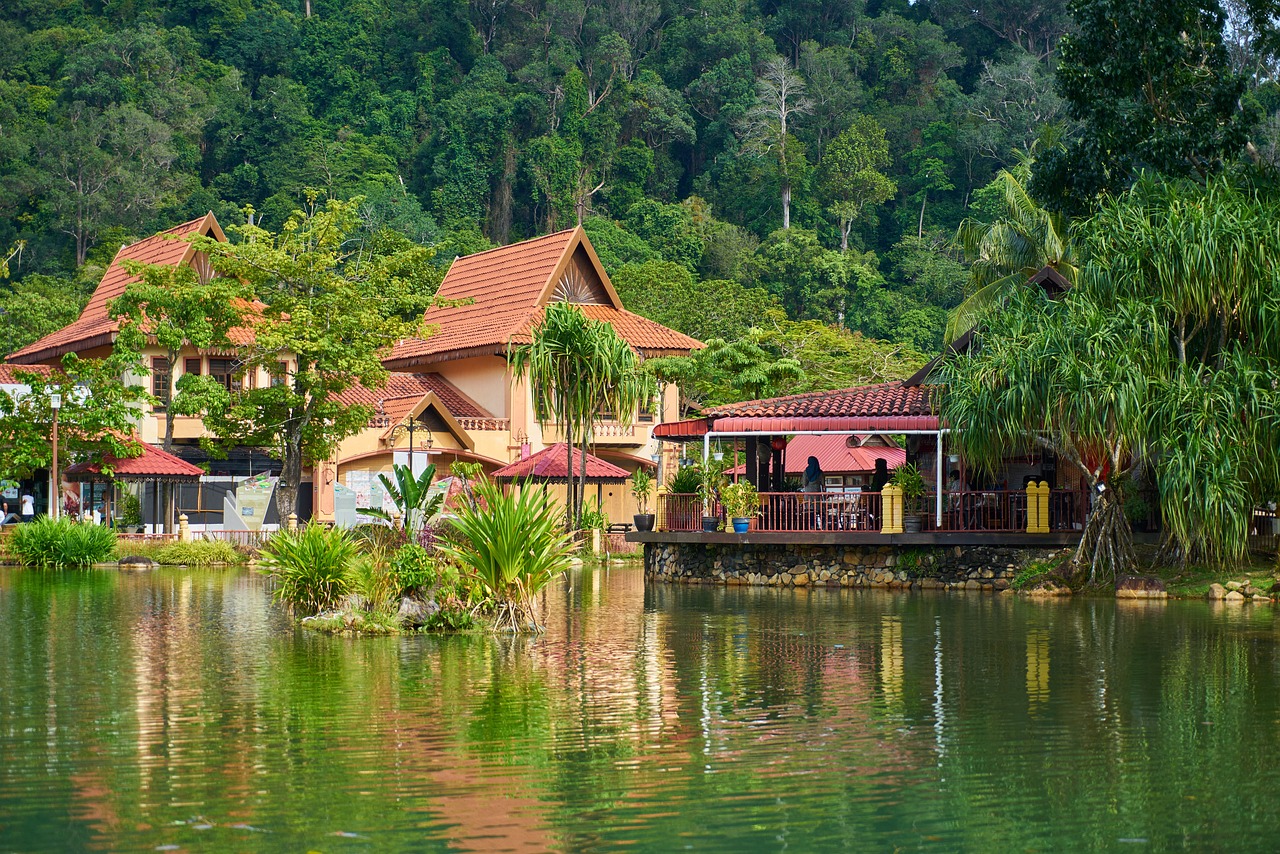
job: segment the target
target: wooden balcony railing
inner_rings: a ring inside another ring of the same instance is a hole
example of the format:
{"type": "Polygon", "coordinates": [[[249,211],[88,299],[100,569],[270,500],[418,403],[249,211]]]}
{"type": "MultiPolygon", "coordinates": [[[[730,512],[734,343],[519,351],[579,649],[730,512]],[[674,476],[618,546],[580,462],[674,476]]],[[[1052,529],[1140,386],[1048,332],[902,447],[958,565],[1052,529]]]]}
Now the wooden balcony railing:
{"type": "MultiPolygon", "coordinates": [[[[760,513],[752,519],[751,531],[763,532],[820,531],[880,531],[883,521],[880,493],[761,493],[760,513]]],[[[943,495],[942,525],[937,524],[935,494],[924,495],[915,514],[923,516],[921,530],[928,532],[1025,532],[1027,528],[1027,493],[1022,490],[948,492],[943,495]]],[[[656,531],[701,531],[702,503],[696,494],[666,494],[659,496],[656,531]]],[[[1088,506],[1087,495],[1071,490],[1052,490],[1049,499],[1049,527],[1051,531],[1073,531],[1082,528],[1088,506]]],[[[718,516],[721,510],[717,505],[712,512],[718,516]]]]}

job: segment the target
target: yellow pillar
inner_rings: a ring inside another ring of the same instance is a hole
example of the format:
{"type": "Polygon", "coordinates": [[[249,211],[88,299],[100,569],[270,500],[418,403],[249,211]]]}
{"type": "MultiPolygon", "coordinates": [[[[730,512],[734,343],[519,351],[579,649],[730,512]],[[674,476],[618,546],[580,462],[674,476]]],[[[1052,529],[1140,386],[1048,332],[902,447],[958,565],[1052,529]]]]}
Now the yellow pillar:
{"type": "Polygon", "coordinates": [[[898,534],[903,533],[903,497],[901,487],[893,484],[888,484],[883,487],[881,494],[882,500],[882,514],[883,520],[882,533],[889,534],[898,534]]]}
{"type": "Polygon", "coordinates": [[[287,522],[286,527],[288,532],[292,533],[297,531],[298,525],[298,518],[296,513],[290,513],[287,518],[287,522]]]}
{"type": "Polygon", "coordinates": [[[1049,485],[1045,482],[1033,482],[1027,484],[1027,533],[1036,534],[1049,534],[1049,485]]]}
{"type": "Polygon", "coordinates": [[[187,514],[180,514],[178,518],[178,540],[181,542],[187,542],[191,541],[191,533],[189,527],[189,522],[187,514]]]}
{"type": "Polygon", "coordinates": [[[1042,481],[1037,484],[1038,492],[1039,512],[1038,516],[1039,520],[1039,527],[1037,533],[1047,534],[1050,530],[1049,525],[1049,504],[1050,488],[1047,482],[1042,481]]]}

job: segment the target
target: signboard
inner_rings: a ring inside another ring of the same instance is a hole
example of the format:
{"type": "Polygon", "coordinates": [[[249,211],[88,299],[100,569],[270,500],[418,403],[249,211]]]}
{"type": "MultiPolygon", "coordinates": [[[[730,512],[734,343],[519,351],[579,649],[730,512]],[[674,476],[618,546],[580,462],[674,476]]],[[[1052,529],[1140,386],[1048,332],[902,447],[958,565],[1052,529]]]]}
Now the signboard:
{"type": "Polygon", "coordinates": [[[232,504],[230,493],[224,505],[224,527],[229,530],[260,531],[273,496],[278,479],[264,474],[245,479],[237,484],[234,495],[234,506],[227,506],[232,504]]]}

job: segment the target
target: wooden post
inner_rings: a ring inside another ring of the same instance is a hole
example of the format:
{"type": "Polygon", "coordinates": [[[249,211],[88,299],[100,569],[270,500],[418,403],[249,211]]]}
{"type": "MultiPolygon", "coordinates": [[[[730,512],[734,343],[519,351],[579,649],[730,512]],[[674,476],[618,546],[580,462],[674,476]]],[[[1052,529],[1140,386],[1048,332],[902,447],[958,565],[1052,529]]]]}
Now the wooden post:
{"type": "Polygon", "coordinates": [[[894,484],[886,484],[881,490],[882,506],[881,513],[883,518],[882,533],[887,534],[898,534],[903,533],[903,519],[904,513],[902,488],[894,484]]]}
{"type": "Polygon", "coordinates": [[[189,529],[189,522],[187,514],[179,514],[178,521],[178,538],[179,542],[191,542],[191,533],[189,529]]]}

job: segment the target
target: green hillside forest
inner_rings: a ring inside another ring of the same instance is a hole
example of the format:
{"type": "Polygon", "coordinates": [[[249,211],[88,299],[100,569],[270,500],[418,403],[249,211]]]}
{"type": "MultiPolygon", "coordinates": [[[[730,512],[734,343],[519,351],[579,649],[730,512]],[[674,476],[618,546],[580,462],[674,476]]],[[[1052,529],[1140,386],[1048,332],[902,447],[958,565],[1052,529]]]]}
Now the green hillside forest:
{"type": "Polygon", "coordinates": [[[1085,0],[793,0],[6,0],[0,13],[0,248],[13,247],[0,308],[0,349],[9,352],[73,319],[119,245],[212,210],[225,223],[254,220],[271,229],[312,199],[361,197],[367,251],[386,251],[409,242],[436,248],[427,277],[440,277],[453,256],[583,223],[629,307],[715,344],[698,366],[670,365],[699,403],[905,377],[942,344],[949,315],[975,288],[956,231],[967,218],[978,228],[1011,212],[1001,169],[1023,175],[1038,201],[1070,218],[1144,168],[1178,174],[1182,164],[1272,163],[1279,141],[1270,0],[1216,2],[1085,0]],[[1179,138],[1117,142],[1116,127],[1141,128],[1144,90],[1155,122],[1186,105],[1179,138]],[[1124,82],[1146,75],[1134,97],[1124,82]],[[1112,43],[1100,48],[1090,38],[1105,31],[1112,43]],[[1063,38],[1076,47],[1063,64],[1063,38]],[[1196,63],[1179,58],[1191,43],[1196,63]]]}

